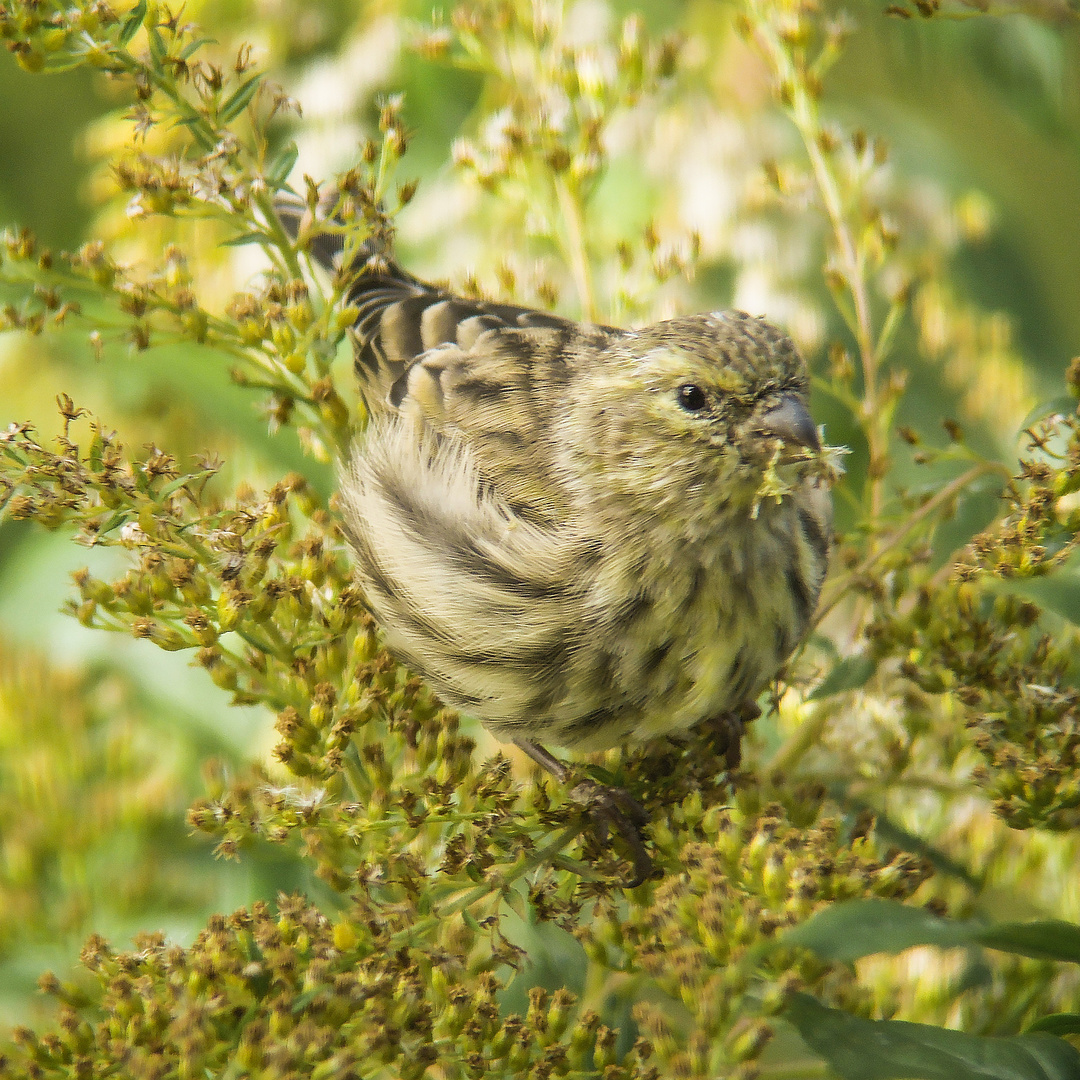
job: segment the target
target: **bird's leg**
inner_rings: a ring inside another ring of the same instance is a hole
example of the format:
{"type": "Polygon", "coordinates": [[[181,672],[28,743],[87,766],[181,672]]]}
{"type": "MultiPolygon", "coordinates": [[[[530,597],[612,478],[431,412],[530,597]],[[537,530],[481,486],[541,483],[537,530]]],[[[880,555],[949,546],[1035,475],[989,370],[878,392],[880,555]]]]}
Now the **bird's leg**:
{"type": "Polygon", "coordinates": [[[520,749],[532,760],[561,783],[565,783],[570,775],[570,769],[562,762],[543,747],[534,741],[522,738],[517,738],[512,741],[520,749]]]}
{"type": "Polygon", "coordinates": [[[753,702],[748,702],[735,709],[710,719],[706,723],[716,742],[718,753],[723,754],[729,771],[734,771],[741,763],[741,741],[747,725],[761,715],[761,709],[753,702]]]}
{"type": "MultiPolygon", "coordinates": [[[[624,789],[600,784],[590,779],[585,779],[574,786],[569,793],[571,799],[583,807],[588,816],[598,825],[601,839],[606,838],[608,829],[614,830],[624,840],[631,852],[634,869],[633,877],[624,883],[625,888],[635,888],[653,875],[654,864],[646,849],[641,830],[649,819],[643,808],[624,789]]],[[[566,765],[537,743],[520,737],[513,742],[530,758],[563,784],[570,778],[571,771],[566,765]]]]}

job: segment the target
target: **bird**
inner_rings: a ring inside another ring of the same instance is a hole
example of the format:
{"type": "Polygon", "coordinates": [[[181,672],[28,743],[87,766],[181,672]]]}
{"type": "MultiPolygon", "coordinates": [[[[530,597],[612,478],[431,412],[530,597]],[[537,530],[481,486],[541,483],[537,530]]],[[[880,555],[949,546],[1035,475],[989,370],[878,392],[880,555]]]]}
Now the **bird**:
{"type": "MultiPolygon", "coordinates": [[[[477,719],[499,740],[513,742],[562,780],[570,771],[546,746],[588,753],[684,732],[705,721],[729,725],[729,761],[737,764],[742,723],[758,713],[755,701],[807,635],[826,573],[832,533],[831,480],[809,406],[809,370],[790,336],[763,318],[729,310],[692,314],[632,329],[582,322],[527,306],[468,298],[410,275],[383,249],[368,247],[342,268],[341,240],[314,230],[307,250],[328,269],[347,274],[355,373],[368,422],[341,474],[341,506],[357,579],[391,653],[424,678],[444,702],[477,719]]],[[[653,870],[640,838],[644,812],[624,791],[589,784],[586,802],[632,846],[636,884],[653,870]]]]}

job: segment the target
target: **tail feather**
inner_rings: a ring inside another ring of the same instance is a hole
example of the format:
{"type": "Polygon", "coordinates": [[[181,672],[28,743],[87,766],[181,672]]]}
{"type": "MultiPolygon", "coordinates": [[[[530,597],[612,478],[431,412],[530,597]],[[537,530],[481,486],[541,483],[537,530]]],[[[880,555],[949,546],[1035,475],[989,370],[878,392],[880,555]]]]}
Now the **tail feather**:
{"type": "Polygon", "coordinates": [[[505,327],[567,327],[573,325],[560,316],[530,308],[459,297],[440,287],[423,282],[402,269],[376,239],[362,245],[346,269],[342,264],[346,244],[341,233],[302,229],[309,210],[303,201],[281,198],[276,207],[283,225],[293,238],[306,233],[305,244],[308,254],[329,273],[352,276],[346,299],[358,309],[357,319],[351,331],[355,348],[355,369],[368,412],[377,412],[397,404],[394,390],[404,385],[403,376],[419,357],[433,349],[448,345],[468,350],[483,331],[505,327]]]}

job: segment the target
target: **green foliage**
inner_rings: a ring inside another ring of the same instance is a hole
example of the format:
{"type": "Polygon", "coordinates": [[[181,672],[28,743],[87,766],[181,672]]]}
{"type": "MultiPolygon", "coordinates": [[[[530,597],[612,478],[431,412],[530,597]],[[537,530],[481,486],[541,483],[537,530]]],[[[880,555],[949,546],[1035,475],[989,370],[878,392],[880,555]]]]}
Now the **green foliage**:
{"type": "MultiPolygon", "coordinates": [[[[80,931],[88,911],[107,903],[114,913],[145,917],[147,910],[168,911],[183,906],[185,893],[195,896],[208,885],[202,878],[189,878],[192,852],[177,826],[187,795],[181,777],[156,760],[151,744],[164,733],[149,730],[129,690],[116,677],[103,672],[57,673],[38,657],[7,655],[0,669],[0,805],[5,823],[1,843],[3,872],[0,876],[0,899],[5,915],[0,935],[0,956],[11,956],[25,935],[61,941],[80,931]],[[109,890],[99,876],[98,866],[112,862],[120,888],[109,890]],[[54,902],[66,878],[76,878],[82,887],[68,891],[64,904],[54,902]],[[68,769],[60,769],[51,749],[57,741],[65,747],[68,769]],[[150,860],[155,847],[160,847],[161,859],[150,860]]],[[[182,752],[179,739],[173,737],[171,749],[182,752]]]]}
{"type": "MultiPolygon", "coordinates": [[[[166,845],[185,800],[188,824],[226,860],[265,860],[268,847],[315,875],[302,890],[211,918],[189,947],[146,932],[127,953],[91,936],[78,973],[42,977],[56,1019],[14,1029],[0,1076],[604,1077],[821,1076],[806,1047],[845,1077],[1067,1077],[1075,1066],[1076,972],[1076,925],[1057,919],[1003,920],[986,885],[994,847],[1007,859],[1044,851],[1043,887],[1059,892],[1052,859],[1070,866],[1079,800],[1075,617],[1038,590],[1074,576],[1080,440],[1071,396],[1027,418],[1021,457],[941,413],[911,423],[909,382],[936,370],[960,406],[989,426],[1028,412],[1031,384],[1006,321],[977,307],[958,283],[961,245],[989,229],[985,201],[965,195],[945,230],[878,138],[839,126],[824,88],[853,28],[812,5],[765,0],[687,8],[687,32],[655,37],[637,14],[583,28],[588,11],[526,1],[466,4],[412,34],[407,65],[449,64],[480,88],[466,134],[455,143],[456,195],[472,207],[459,224],[490,253],[458,281],[600,320],[644,319],[695,301],[685,278],[699,265],[701,302],[719,306],[709,261],[750,277],[749,256],[725,253],[672,203],[680,161],[646,162],[652,140],[693,153],[696,129],[719,131],[724,88],[745,90],[742,142],[758,127],[773,134],[736,164],[735,224],[769,236],[796,333],[814,365],[818,397],[852,445],[851,471],[835,490],[842,530],[815,634],[777,688],[737,773],[715,731],[597,756],[582,767],[626,787],[649,813],[648,840],[662,878],[624,891],[626,851],[593,831],[566,792],[501,755],[389,656],[350,576],[335,506],[322,481],[363,425],[348,360],[348,271],[325,280],[309,255],[314,244],[385,249],[414,220],[416,183],[394,178],[410,137],[400,96],[379,98],[354,162],[332,181],[295,175],[305,156],[294,103],[241,46],[231,51],[163,5],[144,0],[120,12],[103,3],[0,5],[0,35],[26,72],[94,69],[125,104],[100,141],[110,202],[124,218],[71,254],[44,250],[26,228],[8,231],[0,260],[4,325],[42,350],[81,332],[102,365],[146,363],[167,343],[190,373],[208,356],[258,399],[273,432],[298,434],[306,472],[240,480],[209,452],[184,465],[170,448],[119,437],[55,386],[62,422],[53,439],[16,420],[0,437],[0,508],[7,536],[33,522],[89,549],[67,610],[83,625],[189,656],[229,703],[275,716],[273,749],[250,748],[243,763],[208,761],[200,796],[167,770],[160,788],[136,782],[155,767],[147,706],[122,685],[111,708],[91,676],[44,670],[39,698],[0,668],[1,961],[21,931],[41,939],[86,930],[92,905],[54,868],[89,865],[123,827],[135,852],[166,845]],[[1001,951],[925,988],[869,955],[929,944],[1001,951]],[[695,44],[695,11],[729,64],[716,74],[695,44]],[[256,250],[259,272],[224,296],[220,280],[256,250]],[[294,236],[277,214],[282,193],[302,207],[294,236]],[[988,403],[969,391],[976,376],[992,388],[988,403]],[[122,570],[104,569],[97,555],[112,548],[122,570]]],[[[159,878],[129,890],[133,907],[150,909],[186,854],[157,851],[159,878]]],[[[175,731],[168,738],[175,758],[220,756],[175,731]]]]}
{"type": "Polygon", "coordinates": [[[1069,1080],[1080,1067],[1080,1053],[1060,1040],[1040,1034],[1001,1038],[979,1038],[960,1032],[897,1021],[870,1021],[827,1008],[808,996],[798,995],[789,1010],[790,1017],[809,1044],[822,1055],[844,1080],[986,1080],[1009,1077],[1018,1080],[1069,1080]]]}
{"type": "Polygon", "coordinates": [[[879,952],[900,952],[914,946],[926,944],[945,948],[969,945],[980,945],[1026,956],[1061,961],[1080,962],[1080,930],[1076,925],[1060,921],[987,925],[974,921],[948,920],[927,910],[884,901],[868,899],[839,903],[809,919],[784,936],[785,943],[808,947],[825,959],[851,961],[879,952]]]}

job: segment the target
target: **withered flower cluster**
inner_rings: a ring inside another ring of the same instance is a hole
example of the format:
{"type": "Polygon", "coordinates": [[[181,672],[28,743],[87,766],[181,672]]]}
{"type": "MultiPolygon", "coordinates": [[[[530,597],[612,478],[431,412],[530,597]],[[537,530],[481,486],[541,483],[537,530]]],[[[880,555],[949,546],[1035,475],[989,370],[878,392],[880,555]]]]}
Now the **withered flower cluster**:
{"type": "MultiPolygon", "coordinates": [[[[838,543],[816,634],[783,675],[741,772],[715,729],[576,762],[577,775],[622,786],[644,806],[659,879],[624,892],[626,849],[588,826],[567,791],[476,745],[476,731],[387,653],[350,573],[336,505],[300,474],[226,494],[216,459],[184,462],[154,444],[136,451],[62,393],[55,440],[18,421],[0,433],[0,514],[126,553],[117,579],[79,570],[68,610],[83,624],[187,655],[235,705],[266,708],[274,749],[242,770],[212,767],[186,821],[230,860],[265,842],[289,850],[319,878],[318,889],[214,917],[188,949],[147,933],[126,953],[92,937],[78,978],[42,977],[58,1023],[17,1030],[0,1052],[0,1077],[261,1075],[267,1077],[592,1077],[614,1080],[756,1078],[797,990],[861,1015],[893,1013],[904,995],[783,942],[783,932],[838,901],[870,898],[975,907],[975,874],[942,884],[905,830],[865,804],[903,812],[931,801],[944,823],[976,786],[1010,827],[1074,830],[1079,803],[1075,628],[1060,624],[1034,584],[1067,566],[1080,524],[1080,442],[1075,414],[1040,423],[996,521],[960,554],[935,550],[935,528],[972,490],[1017,470],[969,451],[955,423],[945,451],[918,450],[929,466],[953,471],[932,491],[903,491],[894,469],[903,448],[891,428],[908,376],[896,359],[900,328],[913,312],[947,363],[949,304],[930,288],[949,260],[890,186],[885,143],[823,119],[824,80],[851,28],[809,3],[745,0],[736,14],[740,65],[752,62],[801,144],[798,153],[759,162],[753,219],[796,217],[794,249],[823,250],[814,278],[830,292],[841,328],[814,359],[832,398],[849,411],[866,463],[841,489],[852,523],[838,543]],[[828,755],[852,728],[887,764],[876,781],[852,761],[864,743],[828,755]],[[573,973],[548,975],[529,965],[547,942],[573,952],[573,973]]],[[[254,68],[247,48],[219,63],[201,31],[165,5],[0,1],[0,38],[28,72],[89,65],[128,95],[131,140],[109,165],[129,218],[155,228],[162,218],[210,220],[225,245],[257,245],[268,270],[225,303],[202,296],[199,250],[171,241],[151,266],[126,266],[105,240],[68,254],[45,252],[26,230],[8,233],[0,257],[0,280],[20,295],[0,313],[2,328],[31,334],[85,326],[99,359],[172,341],[215,350],[262,400],[272,428],[294,428],[314,461],[339,461],[365,422],[340,348],[359,313],[347,302],[353,256],[390,250],[395,214],[417,190],[392,178],[408,140],[400,98],[386,98],[353,167],[331,183],[295,179],[296,149],[278,125],[296,106],[254,68]],[[342,245],[344,269],[327,281],[310,260],[312,243],[342,245]],[[287,230],[274,202],[291,181],[302,208],[287,230]]],[[[651,219],[628,238],[603,219],[599,193],[618,121],[644,116],[694,72],[679,37],[651,41],[635,15],[586,43],[569,33],[561,3],[480,0],[418,35],[414,47],[483,79],[485,119],[454,150],[461,174],[546,257],[489,260],[502,293],[554,305],[589,319],[625,319],[646,311],[646,293],[692,269],[700,243],[651,219]]],[[[1047,970],[1009,969],[983,997],[938,976],[918,1015],[939,1024],[961,1012],[974,1030],[1016,1029],[1015,987],[1023,977],[1025,1015],[1073,1007],[1047,970]]]]}

